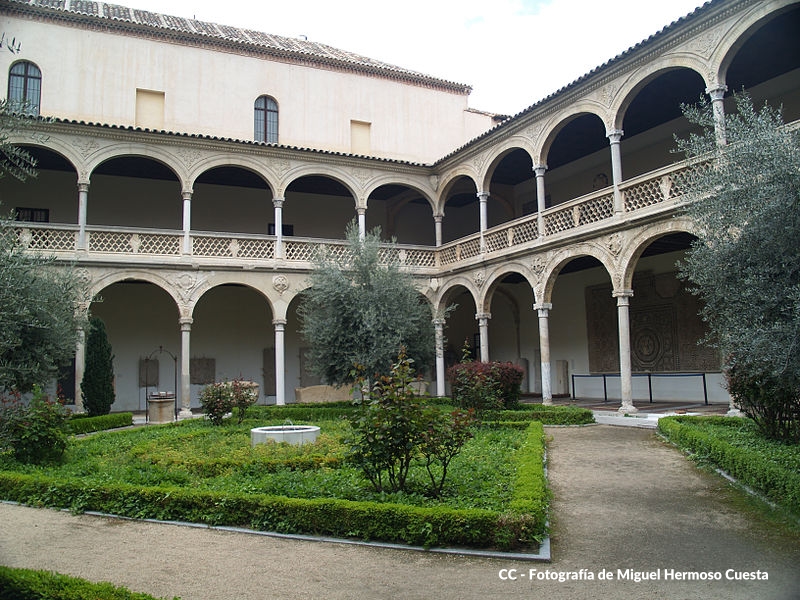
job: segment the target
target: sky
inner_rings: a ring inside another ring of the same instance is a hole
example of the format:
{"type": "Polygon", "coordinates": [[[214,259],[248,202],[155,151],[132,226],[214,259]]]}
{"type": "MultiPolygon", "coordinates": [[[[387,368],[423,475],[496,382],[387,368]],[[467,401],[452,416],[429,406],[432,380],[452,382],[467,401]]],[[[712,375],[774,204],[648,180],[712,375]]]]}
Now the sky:
{"type": "Polygon", "coordinates": [[[516,114],[701,6],[702,0],[409,0],[388,2],[377,0],[116,0],[115,4],[292,37],[299,36],[418,72],[473,87],[469,102],[470,108],[508,115],[516,114]]]}

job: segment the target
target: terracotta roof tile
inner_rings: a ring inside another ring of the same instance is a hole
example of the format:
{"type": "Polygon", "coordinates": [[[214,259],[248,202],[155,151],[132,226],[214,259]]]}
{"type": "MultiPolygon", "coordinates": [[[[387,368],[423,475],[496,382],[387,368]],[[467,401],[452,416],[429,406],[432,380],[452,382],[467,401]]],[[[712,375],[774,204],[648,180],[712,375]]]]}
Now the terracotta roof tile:
{"type": "Polygon", "coordinates": [[[304,60],[316,60],[324,64],[335,64],[393,78],[400,78],[421,84],[447,89],[461,93],[470,93],[470,86],[434,77],[320,43],[207,22],[156,13],[103,2],[83,0],[10,0],[14,4],[49,10],[54,10],[150,27],[170,30],[180,33],[205,36],[224,42],[258,46],[267,51],[304,60]]]}

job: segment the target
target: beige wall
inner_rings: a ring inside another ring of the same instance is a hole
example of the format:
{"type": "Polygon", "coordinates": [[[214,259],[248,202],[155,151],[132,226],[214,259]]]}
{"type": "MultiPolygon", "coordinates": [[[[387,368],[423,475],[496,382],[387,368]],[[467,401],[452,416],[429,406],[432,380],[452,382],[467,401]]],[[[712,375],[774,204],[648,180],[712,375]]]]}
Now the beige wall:
{"type": "MultiPolygon", "coordinates": [[[[137,125],[137,89],[164,95],[163,126],[166,130],[246,140],[253,140],[253,104],[258,95],[269,94],[279,103],[279,143],[351,153],[351,121],[370,122],[370,142],[372,155],[428,163],[445,155],[492,126],[490,116],[467,111],[467,94],[440,90],[349,72],[342,72],[133,37],[4,16],[0,20],[1,30],[23,42],[19,55],[0,53],[3,96],[7,89],[7,75],[10,64],[19,59],[34,61],[43,72],[41,114],[62,118],[130,126],[137,125]]],[[[140,125],[159,126],[150,117],[140,125]]]]}

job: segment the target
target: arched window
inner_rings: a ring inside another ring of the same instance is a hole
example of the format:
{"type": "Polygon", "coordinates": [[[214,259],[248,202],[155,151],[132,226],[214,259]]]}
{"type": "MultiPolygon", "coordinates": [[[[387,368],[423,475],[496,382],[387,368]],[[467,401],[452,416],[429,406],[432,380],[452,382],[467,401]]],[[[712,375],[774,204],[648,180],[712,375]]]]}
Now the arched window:
{"type": "Polygon", "coordinates": [[[38,116],[40,111],[41,89],[41,71],[36,65],[28,61],[18,61],[11,66],[9,73],[7,98],[9,106],[12,110],[38,116]]]}
{"type": "Polygon", "coordinates": [[[277,103],[272,97],[266,96],[261,96],[255,100],[254,111],[254,137],[255,141],[274,143],[278,143],[278,107],[277,103]]]}

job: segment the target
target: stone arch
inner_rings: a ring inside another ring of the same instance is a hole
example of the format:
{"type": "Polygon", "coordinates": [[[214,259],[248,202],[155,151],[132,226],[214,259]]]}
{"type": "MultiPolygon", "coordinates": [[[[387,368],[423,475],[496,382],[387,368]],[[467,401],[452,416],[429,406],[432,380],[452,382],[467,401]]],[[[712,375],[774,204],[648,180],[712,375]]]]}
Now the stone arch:
{"type": "Polygon", "coordinates": [[[561,113],[547,125],[546,129],[547,133],[542,136],[540,145],[538,149],[538,154],[534,155],[534,167],[537,164],[547,164],[547,157],[554,142],[565,126],[579,117],[586,115],[591,115],[596,116],[602,123],[607,123],[606,109],[594,100],[584,99],[570,106],[569,110],[561,113]]]}
{"type": "Polygon", "coordinates": [[[610,109],[610,130],[622,130],[626,111],[634,100],[639,92],[656,79],[667,72],[682,69],[693,71],[701,77],[707,86],[713,83],[708,80],[708,63],[694,55],[686,53],[672,53],[643,67],[631,74],[623,84],[610,109]]]}
{"type": "Polygon", "coordinates": [[[174,174],[182,189],[189,189],[189,179],[182,161],[175,155],[158,145],[148,145],[114,144],[100,149],[87,158],[87,172],[91,175],[101,165],[111,160],[129,157],[135,157],[147,159],[160,163],[167,168],[174,174]]]}
{"type": "Polygon", "coordinates": [[[430,301],[434,311],[438,314],[446,308],[446,302],[456,288],[460,287],[465,289],[471,295],[476,307],[480,306],[479,302],[480,292],[472,280],[464,276],[460,275],[446,281],[436,292],[430,301]]]}
{"type": "Polygon", "coordinates": [[[643,228],[628,238],[624,243],[619,256],[619,280],[612,278],[614,285],[620,289],[631,289],[635,270],[638,262],[643,252],[655,239],[674,233],[688,233],[698,235],[697,225],[688,217],[682,216],[643,228]]]}
{"type": "Polygon", "coordinates": [[[481,289],[480,301],[477,305],[480,312],[490,312],[490,309],[493,296],[499,285],[506,276],[513,273],[520,275],[525,279],[533,290],[535,286],[531,272],[529,267],[520,262],[513,261],[502,264],[489,275],[481,289]]]}
{"type": "Polygon", "coordinates": [[[187,173],[187,181],[190,190],[198,178],[207,172],[219,167],[237,167],[252,172],[263,180],[275,196],[277,185],[273,175],[263,168],[263,162],[254,157],[230,154],[228,155],[218,155],[210,156],[200,160],[191,167],[187,173]]]}
{"type": "Polygon", "coordinates": [[[129,281],[142,281],[152,284],[166,292],[173,300],[180,315],[190,317],[191,313],[185,315],[182,306],[185,306],[179,293],[177,292],[175,283],[168,280],[162,274],[151,271],[141,270],[121,270],[108,272],[96,278],[92,276],[89,287],[89,297],[94,298],[100,294],[102,290],[114,284],[129,281]]]}
{"type": "Polygon", "coordinates": [[[363,200],[361,184],[344,170],[334,167],[329,167],[325,165],[311,164],[305,164],[288,172],[285,177],[281,180],[280,187],[276,189],[276,193],[284,195],[287,188],[294,182],[304,177],[313,176],[326,177],[335,181],[344,186],[354,199],[355,204],[355,208],[367,208],[359,203],[363,200]]]}
{"type": "Polygon", "coordinates": [[[216,288],[227,285],[239,285],[247,288],[255,292],[265,300],[270,311],[274,316],[275,310],[273,300],[266,291],[260,288],[260,287],[235,276],[235,274],[231,274],[227,277],[222,273],[223,277],[215,278],[214,282],[203,286],[197,290],[197,295],[192,298],[192,308],[209,292],[216,288]]]}
{"type": "Polygon", "coordinates": [[[438,196],[436,200],[436,205],[433,213],[443,215],[448,193],[456,181],[462,177],[470,179],[478,190],[480,179],[479,175],[472,169],[465,165],[461,165],[456,169],[445,174],[440,181],[438,196]]]}
{"type": "Polygon", "coordinates": [[[750,11],[742,15],[737,22],[725,30],[712,55],[712,74],[716,76],[718,82],[722,83],[726,81],[728,68],[743,45],[747,42],[751,35],[767,22],[780,13],[789,11],[798,6],[798,2],[791,0],[777,0],[757,3],[750,11]]]}
{"type": "Polygon", "coordinates": [[[80,182],[82,176],[86,170],[84,162],[80,156],[80,152],[76,150],[75,145],[59,138],[55,136],[48,137],[45,143],[35,136],[24,135],[24,132],[16,132],[9,136],[9,142],[15,145],[37,148],[50,151],[61,156],[74,168],[80,182]]]}
{"type": "Polygon", "coordinates": [[[613,257],[609,251],[598,242],[592,241],[572,245],[556,252],[549,256],[544,266],[543,275],[534,289],[534,294],[538,303],[551,303],[553,291],[557,278],[564,266],[574,259],[585,256],[595,258],[603,265],[612,281],[616,281],[615,275],[617,270],[613,257]]]}
{"type": "Polygon", "coordinates": [[[522,150],[528,154],[531,158],[532,162],[535,162],[535,149],[528,139],[522,136],[515,136],[505,140],[500,144],[493,146],[491,155],[480,177],[481,185],[480,189],[488,191],[490,187],[492,177],[496,168],[503,159],[510,153],[517,149],[522,150]]]}
{"type": "Polygon", "coordinates": [[[434,212],[436,205],[435,193],[421,185],[419,181],[391,175],[385,175],[371,181],[369,185],[364,191],[364,198],[368,200],[370,195],[379,188],[386,185],[398,185],[406,187],[422,196],[429,204],[434,212]]]}

